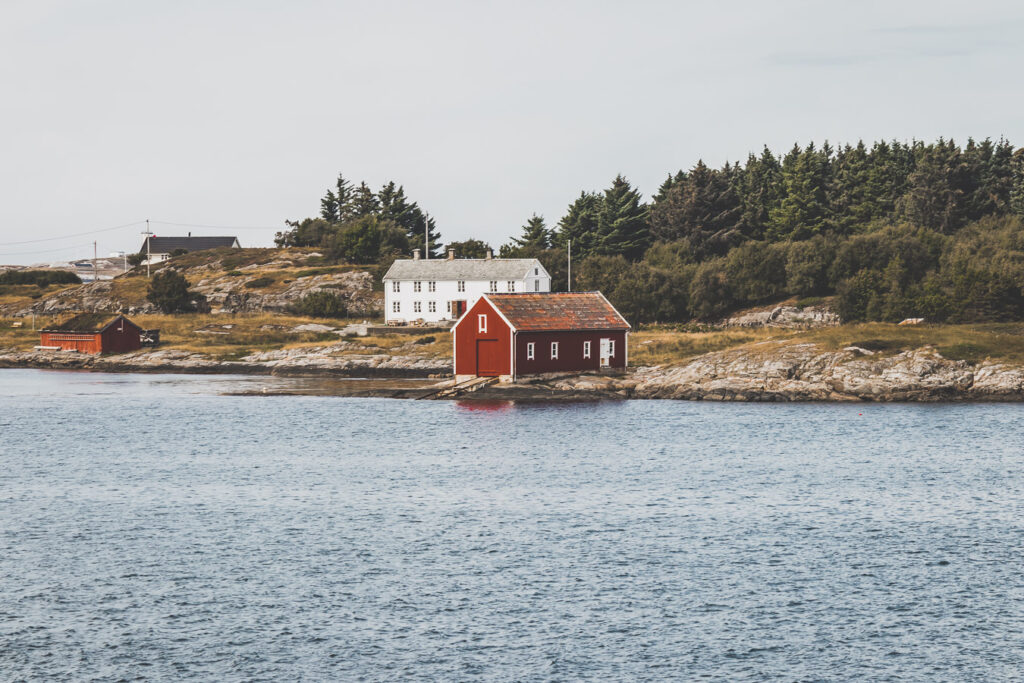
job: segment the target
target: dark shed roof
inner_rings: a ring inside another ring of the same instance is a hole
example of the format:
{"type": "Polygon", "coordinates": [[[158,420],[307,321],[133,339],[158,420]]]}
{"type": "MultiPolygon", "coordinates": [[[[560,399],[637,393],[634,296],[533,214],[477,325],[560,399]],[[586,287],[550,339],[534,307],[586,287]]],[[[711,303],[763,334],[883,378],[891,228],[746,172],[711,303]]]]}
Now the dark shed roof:
{"type": "Polygon", "coordinates": [[[516,330],[525,331],[620,330],[628,330],[631,326],[614,308],[600,292],[563,292],[556,293],[486,294],[486,298],[503,314],[516,330]]]}
{"type": "MultiPolygon", "coordinates": [[[[48,328],[41,331],[56,332],[100,333],[124,316],[107,313],[81,313],[56,326],[48,328]]],[[[124,318],[125,322],[137,328],[139,327],[128,319],[124,318]]]]}
{"type": "MultiPolygon", "coordinates": [[[[224,247],[233,247],[238,246],[237,237],[233,236],[206,236],[194,237],[190,236],[180,237],[163,237],[151,236],[149,240],[149,251],[155,254],[170,253],[181,248],[189,252],[224,247]]],[[[144,240],[139,253],[144,253],[148,250],[144,240]]]]}

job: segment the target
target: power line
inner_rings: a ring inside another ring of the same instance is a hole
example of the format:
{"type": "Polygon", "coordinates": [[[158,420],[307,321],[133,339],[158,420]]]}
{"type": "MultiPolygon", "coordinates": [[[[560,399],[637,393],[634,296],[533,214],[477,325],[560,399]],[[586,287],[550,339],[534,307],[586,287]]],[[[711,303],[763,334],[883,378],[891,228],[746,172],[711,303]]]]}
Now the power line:
{"type": "Polygon", "coordinates": [[[234,226],[218,225],[198,224],[180,223],[155,220],[149,221],[154,224],[178,227],[184,227],[229,230],[282,230],[282,226],[234,226]]]}
{"type": "Polygon", "coordinates": [[[74,245],[53,249],[24,252],[4,253],[0,253],[0,256],[17,256],[41,254],[63,252],[78,249],[82,249],[92,245],[92,243],[88,243],[86,244],[74,245]]]}
{"type": "Polygon", "coordinates": [[[21,241],[0,243],[0,246],[10,246],[44,242],[53,241],[91,235],[98,233],[117,230],[139,225],[145,221],[137,221],[132,223],[106,228],[92,230],[85,232],[66,235],[55,237],[21,241]]]}

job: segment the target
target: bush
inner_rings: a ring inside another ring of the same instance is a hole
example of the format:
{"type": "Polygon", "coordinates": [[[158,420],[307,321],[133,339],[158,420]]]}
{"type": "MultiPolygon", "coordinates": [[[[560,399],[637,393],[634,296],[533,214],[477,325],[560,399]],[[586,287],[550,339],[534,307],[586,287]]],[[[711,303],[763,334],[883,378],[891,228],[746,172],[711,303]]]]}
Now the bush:
{"type": "Polygon", "coordinates": [[[345,318],[347,313],[343,299],[336,294],[325,291],[318,291],[305,295],[293,308],[295,313],[311,317],[336,318],[345,318]]]}
{"type": "Polygon", "coordinates": [[[274,283],[275,281],[273,277],[267,277],[265,276],[256,278],[245,283],[244,287],[251,289],[261,288],[266,287],[274,283]]]}
{"type": "Polygon", "coordinates": [[[427,336],[416,339],[413,343],[419,345],[424,345],[432,343],[436,341],[436,338],[433,336],[427,336]]]}
{"type": "Polygon", "coordinates": [[[236,277],[244,275],[243,271],[237,270],[229,270],[225,275],[227,276],[236,277]]]}
{"type": "Polygon", "coordinates": [[[53,284],[81,284],[81,280],[74,272],[62,270],[11,270],[0,273],[0,285],[35,285],[43,287],[53,284]]]}
{"type": "Polygon", "coordinates": [[[206,298],[201,294],[188,290],[189,283],[183,276],[173,269],[164,269],[154,275],[150,283],[146,298],[164,313],[169,313],[202,311],[207,309],[206,298]]]}

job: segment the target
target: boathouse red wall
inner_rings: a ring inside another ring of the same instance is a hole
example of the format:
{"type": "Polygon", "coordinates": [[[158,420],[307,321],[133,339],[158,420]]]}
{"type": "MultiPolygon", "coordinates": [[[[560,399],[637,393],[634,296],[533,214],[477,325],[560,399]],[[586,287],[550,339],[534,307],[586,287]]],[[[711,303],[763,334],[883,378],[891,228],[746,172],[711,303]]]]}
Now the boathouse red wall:
{"type": "Polygon", "coordinates": [[[102,331],[48,330],[40,332],[40,345],[59,347],[62,349],[94,354],[127,352],[141,349],[141,328],[126,318],[120,317],[102,331]]]}
{"type": "Polygon", "coordinates": [[[515,337],[515,375],[536,373],[600,370],[600,341],[603,337],[614,341],[614,353],[610,358],[609,368],[626,368],[627,339],[625,331],[617,330],[609,331],[585,330],[550,332],[528,331],[519,332],[515,337]],[[551,342],[558,343],[558,359],[551,359],[551,342]],[[528,358],[528,343],[535,343],[533,360],[528,358]],[[590,342],[590,358],[584,357],[584,346],[586,341],[590,342]]]}
{"type": "Polygon", "coordinates": [[[486,299],[481,297],[469,310],[454,329],[453,333],[455,368],[455,375],[499,376],[512,374],[511,359],[511,348],[512,330],[486,299]],[[480,329],[480,315],[485,317],[485,332],[480,329]]]}

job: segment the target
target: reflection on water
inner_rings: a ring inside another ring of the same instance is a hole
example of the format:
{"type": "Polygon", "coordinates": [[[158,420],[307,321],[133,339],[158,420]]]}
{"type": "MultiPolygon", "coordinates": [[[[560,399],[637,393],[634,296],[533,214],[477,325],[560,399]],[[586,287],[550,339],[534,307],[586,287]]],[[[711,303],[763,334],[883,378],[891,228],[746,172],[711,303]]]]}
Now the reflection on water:
{"type": "Polygon", "coordinates": [[[753,405],[651,402],[556,404],[462,403],[308,396],[231,396],[233,392],[297,383],[265,377],[122,375],[0,370],[0,680],[460,680],[1019,681],[1024,662],[1020,552],[1024,529],[1024,443],[1017,405],[753,405]]]}

